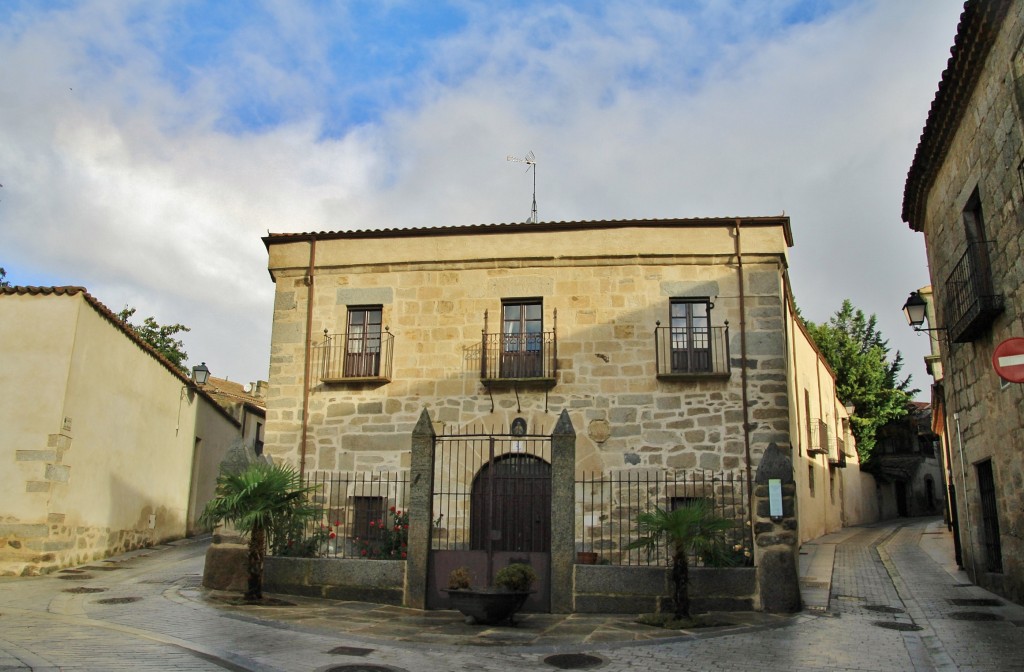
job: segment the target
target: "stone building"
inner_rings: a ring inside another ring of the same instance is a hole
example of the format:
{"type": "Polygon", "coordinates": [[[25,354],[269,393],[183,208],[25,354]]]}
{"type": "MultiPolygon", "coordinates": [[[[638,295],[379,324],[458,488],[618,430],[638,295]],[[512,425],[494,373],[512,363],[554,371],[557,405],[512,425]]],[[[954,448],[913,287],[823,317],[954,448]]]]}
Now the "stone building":
{"type": "Polygon", "coordinates": [[[141,340],[106,307],[81,287],[0,287],[0,387],[6,394],[0,409],[0,575],[38,574],[187,535],[213,492],[213,479],[232,442],[240,435],[239,423],[173,364],[141,340]]]}
{"type": "Polygon", "coordinates": [[[877,441],[870,460],[861,467],[875,476],[877,483],[879,515],[881,519],[939,514],[944,512],[946,491],[944,477],[940,436],[932,430],[932,409],[930,403],[912,402],[912,410],[901,419],[891,421],[878,430],[877,441]]]}
{"type": "Polygon", "coordinates": [[[1020,602],[1024,600],[1024,506],[1024,422],[1022,385],[1003,381],[993,368],[993,352],[1003,340],[1024,336],[1021,282],[1024,272],[1021,250],[1024,191],[1024,2],[1017,0],[970,1],[966,2],[947,67],[942,76],[906,181],[902,218],[914,230],[924,234],[934,299],[934,317],[929,326],[942,338],[940,378],[934,396],[948,438],[963,564],[978,584],[1020,602]]]}
{"type": "Polygon", "coordinates": [[[576,474],[711,470],[749,479],[770,442],[793,454],[801,514],[799,538],[808,539],[873,516],[858,470],[845,408],[835,397],[834,377],[795,316],[787,274],[790,219],[781,217],[563,222],[267,235],[269,269],[276,286],[267,412],[265,453],[303,469],[351,472],[408,471],[410,464],[410,433],[425,409],[438,435],[478,428],[501,431],[517,424],[549,433],[564,410],[576,431],[576,474]]]}

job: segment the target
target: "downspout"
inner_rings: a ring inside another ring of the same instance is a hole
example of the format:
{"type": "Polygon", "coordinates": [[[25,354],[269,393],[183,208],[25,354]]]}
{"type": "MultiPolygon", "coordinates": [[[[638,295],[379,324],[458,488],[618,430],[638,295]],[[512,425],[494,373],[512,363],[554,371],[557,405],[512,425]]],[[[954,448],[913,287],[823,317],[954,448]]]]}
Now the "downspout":
{"type": "Polygon", "coordinates": [[[305,278],[305,283],[307,287],[307,306],[305,340],[303,391],[302,420],[300,447],[300,457],[299,474],[304,476],[307,448],[307,432],[309,408],[311,356],[312,341],[311,336],[313,313],[314,285],[314,275],[316,244],[315,234],[311,234],[309,239],[310,245],[309,264],[305,278]]]}
{"type": "Polygon", "coordinates": [[[746,467],[747,507],[753,517],[752,502],[753,502],[751,441],[750,437],[751,427],[749,420],[748,394],[747,353],[744,274],[741,247],[741,219],[737,218],[735,222],[736,231],[735,240],[735,250],[737,258],[737,262],[739,289],[741,372],[744,442],[746,467]]]}
{"type": "Polygon", "coordinates": [[[970,507],[970,501],[968,493],[966,466],[963,445],[962,433],[959,418],[959,413],[954,413],[954,418],[956,425],[957,436],[960,458],[963,488],[962,499],[965,509],[967,521],[969,551],[971,563],[971,570],[970,574],[972,581],[977,582],[977,573],[976,550],[973,539],[973,534],[970,507]]]}

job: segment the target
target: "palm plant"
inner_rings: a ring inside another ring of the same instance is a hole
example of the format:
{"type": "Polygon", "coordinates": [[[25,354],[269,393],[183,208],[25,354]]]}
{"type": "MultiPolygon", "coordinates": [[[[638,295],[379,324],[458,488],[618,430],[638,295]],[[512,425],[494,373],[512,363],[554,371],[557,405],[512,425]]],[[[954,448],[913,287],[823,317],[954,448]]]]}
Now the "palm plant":
{"type": "Polygon", "coordinates": [[[637,517],[638,528],[642,536],[628,545],[626,549],[645,549],[649,556],[666,542],[671,546],[672,554],[671,578],[673,583],[674,616],[678,619],[690,618],[688,553],[701,557],[713,564],[721,566],[731,564],[725,532],[733,526],[733,521],[716,515],[706,500],[696,500],[668,512],[656,506],[654,511],[640,512],[637,517]]]}
{"type": "Polygon", "coordinates": [[[297,521],[313,520],[321,515],[320,509],[309,502],[307,496],[316,486],[304,487],[301,474],[289,465],[273,465],[257,461],[241,472],[223,472],[218,476],[215,496],[206,506],[200,518],[202,524],[212,526],[224,522],[231,524],[248,537],[247,573],[248,577],[245,600],[262,600],[263,568],[268,539],[276,529],[292,526],[297,521]]]}

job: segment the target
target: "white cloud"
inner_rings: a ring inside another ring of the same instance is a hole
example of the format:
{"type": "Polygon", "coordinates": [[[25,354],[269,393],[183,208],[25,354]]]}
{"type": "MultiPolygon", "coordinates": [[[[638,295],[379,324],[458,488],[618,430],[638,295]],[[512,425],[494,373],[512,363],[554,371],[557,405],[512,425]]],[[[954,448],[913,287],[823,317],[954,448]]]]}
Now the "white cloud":
{"type": "Polygon", "coordinates": [[[585,14],[557,4],[522,13],[471,5],[466,29],[429,47],[433,58],[411,74],[395,73],[367,83],[331,59],[330,41],[358,28],[344,8],[327,18],[290,2],[268,5],[276,23],[247,23],[230,37],[219,59],[188,66],[186,53],[175,56],[172,5],[86,3],[71,10],[12,20],[0,36],[0,58],[8,75],[0,83],[0,259],[10,273],[83,285],[116,310],[125,301],[163,322],[184,322],[194,329],[185,339],[193,364],[204,359],[216,374],[242,381],[267,376],[272,289],[260,236],[272,232],[522,221],[529,215],[532,176],[504,160],[505,154],[538,154],[538,206],[543,220],[791,214],[796,240],[791,263],[797,299],[810,319],[823,320],[847,297],[879,318],[883,332],[907,355],[919,386],[926,380],[918,359],[926,345],[903,325],[898,309],[907,292],[927,282],[922,240],[899,221],[903,181],[955,31],[959,0],[910,2],[858,2],[825,18],[785,28],[776,5],[711,3],[685,15],[647,3],[621,2],[585,14]],[[376,120],[331,138],[321,132],[352,92],[373,97],[401,87],[403,101],[376,120]],[[168,59],[182,58],[175,81],[168,80],[168,59]],[[267,124],[244,132],[254,118],[267,124]]]}

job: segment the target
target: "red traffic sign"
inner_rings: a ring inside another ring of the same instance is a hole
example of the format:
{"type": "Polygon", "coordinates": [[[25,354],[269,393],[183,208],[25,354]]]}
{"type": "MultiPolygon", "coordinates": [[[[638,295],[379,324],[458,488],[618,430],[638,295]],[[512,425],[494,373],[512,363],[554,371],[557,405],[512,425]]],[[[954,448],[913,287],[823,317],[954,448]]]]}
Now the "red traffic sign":
{"type": "Polygon", "coordinates": [[[992,361],[997,374],[1006,381],[1017,383],[1024,383],[1024,338],[1010,338],[1000,343],[993,352],[992,361]]]}

